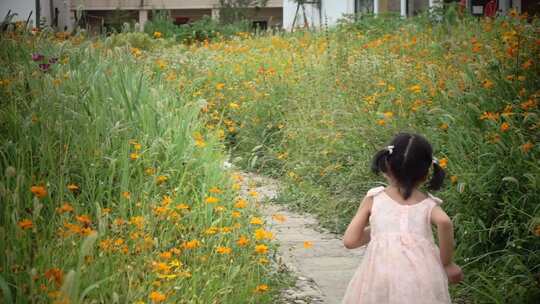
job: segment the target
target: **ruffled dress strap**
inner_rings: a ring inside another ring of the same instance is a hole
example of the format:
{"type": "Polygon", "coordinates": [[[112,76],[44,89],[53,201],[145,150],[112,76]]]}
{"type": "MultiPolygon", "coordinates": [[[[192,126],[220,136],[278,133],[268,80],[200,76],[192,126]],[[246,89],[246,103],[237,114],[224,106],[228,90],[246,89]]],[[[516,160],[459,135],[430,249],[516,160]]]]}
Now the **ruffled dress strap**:
{"type": "Polygon", "coordinates": [[[430,193],[427,193],[427,194],[430,199],[430,204],[427,210],[427,215],[428,223],[431,223],[431,214],[434,207],[439,206],[443,203],[443,200],[435,196],[430,193]]]}
{"type": "Polygon", "coordinates": [[[368,190],[366,195],[367,197],[374,196],[384,191],[385,187],[383,186],[378,186],[380,187],[375,187],[368,190]]]}

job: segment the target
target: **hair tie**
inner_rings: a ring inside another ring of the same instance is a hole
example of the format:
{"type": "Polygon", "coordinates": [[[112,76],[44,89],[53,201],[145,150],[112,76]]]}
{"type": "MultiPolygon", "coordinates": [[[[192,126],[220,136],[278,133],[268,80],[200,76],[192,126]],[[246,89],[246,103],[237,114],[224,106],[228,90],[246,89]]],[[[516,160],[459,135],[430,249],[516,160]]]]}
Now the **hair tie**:
{"type": "Polygon", "coordinates": [[[393,152],[394,146],[395,145],[389,145],[391,146],[387,146],[386,149],[389,153],[390,156],[393,152]]]}
{"type": "Polygon", "coordinates": [[[439,160],[437,158],[433,157],[432,159],[432,163],[435,164],[439,165],[439,160]]]}

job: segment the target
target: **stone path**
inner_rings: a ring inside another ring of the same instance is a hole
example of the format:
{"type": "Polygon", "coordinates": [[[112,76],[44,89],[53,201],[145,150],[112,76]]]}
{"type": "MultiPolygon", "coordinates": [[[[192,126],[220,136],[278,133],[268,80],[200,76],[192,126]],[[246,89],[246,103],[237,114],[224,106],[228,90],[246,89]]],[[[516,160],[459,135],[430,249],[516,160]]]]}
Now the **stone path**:
{"type": "Polygon", "coordinates": [[[279,186],[276,180],[249,173],[242,173],[243,179],[242,191],[246,193],[251,190],[257,191],[260,199],[260,210],[265,217],[271,229],[280,245],[279,254],[282,261],[297,277],[296,287],[282,292],[282,298],[280,303],[318,303],[333,304],[340,303],[348,283],[361,260],[363,249],[351,250],[345,249],[339,235],[321,231],[315,218],[306,214],[299,214],[288,210],[283,206],[274,204],[270,201],[278,195],[279,186]]]}

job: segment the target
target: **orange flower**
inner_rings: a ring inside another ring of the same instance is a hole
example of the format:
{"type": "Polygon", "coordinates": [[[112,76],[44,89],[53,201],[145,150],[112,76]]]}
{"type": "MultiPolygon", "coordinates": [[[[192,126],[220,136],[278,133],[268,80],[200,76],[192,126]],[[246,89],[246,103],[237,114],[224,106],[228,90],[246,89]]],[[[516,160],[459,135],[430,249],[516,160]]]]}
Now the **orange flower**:
{"type": "Polygon", "coordinates": [[[534,230],[534,234],[539,237],[540,237],[540,224],[536,226],[534,230]]]}
{"type": "Polygon", "coordinates": [[[386,124],[385,120],[381,119],[377,121],[377,124],[381,126],[384,126],[386,124]]]}
{"type": "Polygon", "coordinates": [[[171,258],[172,257],[172,253],[169,251],[165,251],[167,252],[164,252],[160,254],[160,258],[161,258],[165,260],[167,260],[171,258]]]}
{"type": "Polygon", "coordinates": [[[452,183],[453,184],[457,183],[458,179],[459,178],[455,175],[451,175],[453,176],[450,176],[450,179],[452,183]]]}
{"type": "Polygon", "coordinates": [[[491,81],[489,80],[485,80],[482,82],[482,86],[487,89],[489,89],[493,87],[494,85],[495,84],[491,81]]]}
{"type": "Polygon", "coordinates": [[[131,193],[127,191],[123,191],[125,192],[122,192],[122,195],[124,198],[129,200],[131,197],[131,193]]]}
{"type": "Polygon", "coordinates": [[[509,131],[508,130],[510,127],[511,126],[507,123],[505,122],[501,124],[500,129],[503,132],[509,131]]]}
{"type": "Polygon", "coordinates": [[[197,240],[190,240],[192,241],[185,242],[183,245],[184,248],[187,249],[194,249],[200,246],[200,242],[197,240]]]}
{"type": "Polygon", "coordinates": [[[286,217],[283,215],[279,214],[275,214],[273,215],[272,216],[272,217],[274,220],[282,223],[286,221],[286,217]]]}
{"type": "Polygon", "coordinates": [[[31,229],[33,227],[33,223],[32,220],[28,219],[24,219],[18,223],[18,225],[21,229],[26,230],[31,229]]]}
{"type": "Polygon", "coordinates": [[[157,303],[162,302],[166,300],[166,296],[160,292],[154,291],[150,293],[149,298],[155,303],[157,303]]]}
{"type": "Polygon", "coordinates": [[[238,211],[233,211],[232,210],[231,215],[233,218],[237,218],[241,217],[241,213],[238,211]]]}
{"type": "Polygon", "coordinates": [[[263,293],[268,291],[269,289],[268,285],[264,284],[260,284],[262,285],[259,285],[255,288],[255,292],[259,293],[263,293]]]}
{"type": "Polygon", "coordinates": [[[217,253],[220,254],[230,254],[232,251],[233,250],[229,247],[218,246],[216,250],[217,253]]]}
{"type": "Polygon", "coordinates": [[[313,247],[313,243],[308,241],[304,241],[303,246],[304,248],[308,249],[313,247]]]}
{"type": "Polygon", "coordinates": [[[494,121],[498,120],[499,116],[499,114],[497,113],[489,112],[485,112],[480,116],[480,120],[485,120],[485,119],[494,121]]]}
{"type": "Polygon", "coordinates": [[[80,222],[82,224],[87,226],[91,224],[91,220],[89,216],[87,215],[83,215],[79,216],[76,216],[76,220],[80,222]]]}
{"type": "Polygon", "coordinates": [[[54,280],[55,283],[57,287],[60,287],[61,286],[63,282],[63,278],[64,274],[62,270],[58,268],[52,268],[48,270],[47,270],[44,275],[49,281],[54,280]]]}
{"type": "Polygon", "coordinates": [[[438,127],[442,130],[447,130],[449,127],[449,125],[445,123],[443,123],[438,127]]]}
{"type": "Polygon", "coordinates": [[[534,144],[529,141],[527,142],[522,145],[521,144],[521,149],[523,153],[528,153],[534,146],[534,144]]]}
{"type": "Polygon", "coordinates": [[[60,214],[74,211],[74,209],[69,203],[65,202],[62,206],[56,209],[57,212],[60,213],[60,214]]]}
{"type": "Polygon", "coordinates": [[[216,86],[216,90],[223,90],[225,86],[225,84],[223,83],[217,83],[216,86]]]}
{"type": "Polygon", "coordinates": [[[443,158],[439,160],[439,166],[444,169],[447,168],[448,161],[447,158],[443,158]]]}
{"type": "Polygon", "coordinates": [[[238,242],[236,242],[238,246],[242,247],[246,246],[249,242],[249,241],[245,236],[241,236],[237,241],[238,242]]]}
{"type": "Polygon", "coordinates": [[[44,186],[32,186],[30,190],[36,197],[41,199],[42,198],[46,196],[47,196],[48,193],[46,187],[44,186]]]}

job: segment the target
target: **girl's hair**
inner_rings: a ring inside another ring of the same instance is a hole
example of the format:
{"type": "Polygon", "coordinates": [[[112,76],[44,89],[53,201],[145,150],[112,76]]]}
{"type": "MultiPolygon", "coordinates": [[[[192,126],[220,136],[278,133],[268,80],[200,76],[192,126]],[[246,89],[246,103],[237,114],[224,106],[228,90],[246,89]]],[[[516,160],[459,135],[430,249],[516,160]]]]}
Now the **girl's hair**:
{"type": "Polygon", "coordinates": [[[396,179],[400,187],[400,192],[404,199],[408,199],[411,195],[414,189],[428,174],[430,168],[433,164],[433,175],[428,184],[428,189],[432,190],[436,190],[440,189],[443,183],[445,175],[444,171],[434,159],[432,153],[432,148],[429,142],[422,136],[417,134],[399,133],[393,139],[388,147],[377,152],[374,157],[372,163],[371,168],[374,173],[382,172],[387,173],[390,171],[391,175],[396,179]]]}

